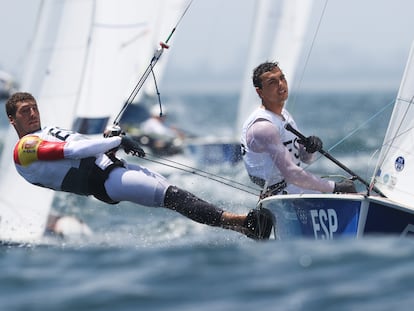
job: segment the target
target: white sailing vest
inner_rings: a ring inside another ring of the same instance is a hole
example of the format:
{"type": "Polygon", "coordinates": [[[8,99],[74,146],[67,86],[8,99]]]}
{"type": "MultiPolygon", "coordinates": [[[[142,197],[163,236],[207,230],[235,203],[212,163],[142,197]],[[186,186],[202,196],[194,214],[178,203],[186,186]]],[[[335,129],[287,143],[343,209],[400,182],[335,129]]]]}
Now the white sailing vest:
{"type": "MultiPolygon", "coordinates": [[[[16,163],[15,165],[19,174],[29,182],[36,185],[56,190],[68,191],[80,194],[86,194],[83,190],[87,188],[87,175],[95,163],[103,170],[113,163],[105,154],[97,154],[96,157],[87,158],[91,161],[85,161],[81,159],[73,159],[63,158],[58,160],[49,160],[35,161],[27,166],[23,166],[16,163]],[[69,176],[69,171],[73,175],[78,177],[76,182],[65,182],[69,176]]],[[[58,142],[80,140],[87,138],[83,135],[72,131],[61,129],[57,127],[47,127],[28,135],[37,136],[44,140],[52,142],[58,142]]]]}
{"type": "Polygon", "coordinates": [[[257,108],[248,118],[243,125],[241,139],[243,159],[245,167],[249,175],[264,180],[268,186],[269,186],[282,182],[284,178],[280,171],[277,167],[268,153],[258,153],[251,151],[247,144],[247,130],[259,119],[264,119],[269,121],[275,125],[278,129],[283,143],[288,149],[292,157],[293,162],[300,166],[299,149],[296,136],[284,127],[286,123],[290,123],[295,128],[297,128],[296,123],[286,109],[282,109],[282,114],[285,120],[284,120],[279,116],[268,110],[261,108],[257,108]]]}

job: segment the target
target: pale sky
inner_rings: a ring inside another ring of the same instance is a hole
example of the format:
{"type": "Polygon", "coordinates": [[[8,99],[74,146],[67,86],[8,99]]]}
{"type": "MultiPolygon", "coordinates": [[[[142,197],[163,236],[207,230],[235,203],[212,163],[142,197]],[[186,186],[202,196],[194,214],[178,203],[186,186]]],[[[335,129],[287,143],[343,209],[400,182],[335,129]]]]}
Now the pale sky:
{"type": "MultiPolygon", "coordinates": [[[[302,80],[302,88],[324,90],[358,88],[397,90],[414,35],[414,19],[411,15],[414,10],[414,0],[329,0],[319,31],[315,36],[316,25],[326,0],[316,0],[309,40],[315,40],[307,65],[298,69],[304,73],[302,80]]],[[[249,44],[249,39],[255,2],[261,0],[194,0],[188,12],[177,29],[172,46],[168,51],[170,57],[163,85],[168,90],[193,90],[206,89],[211,91],[236,90],[240,87],[249,44]]],[[[35,7],[39,0],[0,0],[0,37],[2,41],[0,52],[0,68],[17,75],[20,73],[23,54],[34,18],[35,7]]]]}

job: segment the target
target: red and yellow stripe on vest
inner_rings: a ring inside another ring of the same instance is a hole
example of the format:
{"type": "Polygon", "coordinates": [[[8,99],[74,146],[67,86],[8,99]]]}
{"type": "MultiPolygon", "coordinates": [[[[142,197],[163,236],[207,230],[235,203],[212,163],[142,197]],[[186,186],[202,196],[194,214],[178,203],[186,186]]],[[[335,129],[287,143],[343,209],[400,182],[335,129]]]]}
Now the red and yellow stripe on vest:
{"type": "Polygon", "coordinates": [[[14,161],[15,163],[23,166],[27,166],[38,160],[58,160],[64,158],[64,148],[65,142],[56,142],[46,141],[37,136],[28,135],[19,140],[14,149],[14,161]]]}

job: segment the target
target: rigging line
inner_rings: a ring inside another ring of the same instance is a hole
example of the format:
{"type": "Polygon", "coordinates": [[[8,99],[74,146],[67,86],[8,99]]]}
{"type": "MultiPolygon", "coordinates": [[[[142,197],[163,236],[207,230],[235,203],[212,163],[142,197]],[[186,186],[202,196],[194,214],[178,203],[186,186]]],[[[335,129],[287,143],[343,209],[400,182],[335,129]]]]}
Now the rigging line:
{"type": "Polygon", "coordinates": [[[160,58],[164,50],[169,48],[168,43],[176,29],[191,5],[194,0],[190,0],[185,9],[172,30],[167,38],[165,42],[160,42],[160,46],[155,52],[148,66],[130,94],[124,104],[120,111],[114,120],[113,123],[114,126],[118,126],[121,119],[128,106],[132,103],[138,93],[146,81],[153,68],[160,58]]]}
{"type": "MultiPolygon", "coordinates": [[[[353,135],[360,130],[370,122],[381,114],[394,103],[394,100],[387,104],[378,111],[359,126],[352,131],[341,139],[326,151],[330,152],[341,144],[348,139],[353,135]]],[[[323,157],[321,156],[323,155],[318,155],[317,159],[313,162],[307,165],[306,165],[304,169],[306,169],[311,166],[318,160],[323,157]]]]}
{"type": "Polygon", "coordinates": [[[153,67],[156,63],[162,54],[163,50],[169,46],[162,44],[161,43],[161,47],[155,52],[153,57],[150,63],[136,85],[124,104],[122,108],[114,120],[113,124],[117,126],[118,126],[121,119],[128,106],[132,103],[137,94],[144,84],[150,74],[153,67]]]}
{"type": "Polygon", "coordinates": [[[323,17],[324,17],[327,5],[329,0],[325,0],[325,3],[323,8],[314,34],[312,38],[311,44],[305,59],[305,63],[304,63],[302,72],[299,76],[299,81],[297,84],[297,90],[293,96],[292,104],[293,106],[296,102],[296,97],[301,87],[305,73],[307,67],[316,41],[316,38],[319,32],[323,17]]]}
{"type": "MultiPolygon", "coordinates": [[[[157,158],[163,161],[165,161],[163,162],[159,161],[155,163],[157,163],[162,164],[170,167],[180,169],[180,168],[173,165],[177,165],[193,171],[198,171],[196,172],[202,173],[206,175],[212,176],[216,178],[220,178],[225,181],[227,182],[236,184],[255,191],[260,191],[256,188],[233,180],[234,179],[229,179],[203,170],[186,165],[170,159],[161,157],[156,155],[147,153],[147,155],[149,155],[153,157],[153,158],[157,158]],[[171,164],[166,164],[165,162],[166,162],[173,163],[171,164]]],[[[149,160],[154,162],[155,160],[147,159],[149,160]]],[[[145,156],[144,160],[148,158],[146,158],[145,156]]]]}
{"type": "Polygon", "coordinates": [[[381,114],[395,102],[394,100],[393,100],[378,111],[364,122],[359,126],[353,130],[332,146],[327,150],[330,151],[331,151],[353,135],[360,130],[374,119],[381,114]]]}
{"type": "Polygon", "coordinates": [[[146,153],[154,158],[156,158],[165,161],[165,162],[162,162],[157,160],[149,159],[146,157],[143,159],[147,160],[161,164],[172,168],[181,169],[181,168],[177,166],[180,166],[187,169],[186,170],[193,171],[204,174],[208,176],[211,176],[217,179],[219,178],[226,182],[236,184],[250,190],[259,191],[258,189],[242,183],[232,180],[234,179],[229,179],[200,169],[196,168],[177,162],[170,159],[164,158],[151,154],[146,153]],[[173,164],[167,164],[166,162],[169,162],[173,164]]]}
{"type": "Polygon", "coordinates": [[[193,1],[194,0],[190,0],[188,4],[183,12],[181,16],[177,22],[175,26],[172,30],[170,34],[166,40],[165,43],[167,44],[173,34],[181,21],[191,5],[193,1]]]}
{"type": "Polygon", "coordinates": [[[162,105],[161,100],[161,96],[158,88],[158,84],[157,83],[155,74],[153,70],[153,67],[151,67],[151,72],[153,77],[154,85],[156,91],[159,107],[160,111],[159,116],[162,117],[163,115],[162,105]]]}
{"type": "MultiPolygon", "coordinates": [[[[399,137],[406,133],[412,129],[412,127],[405,130],[406,131],[400,132],[403,122],[406,118],[409,110],[411,108],[414,101],[414,95],[409,101],[401,98],[397,98],[397,101],[403,101],[407,103],[409,103],[408,104],[400,123],[396,131],[396,134],[389,140],[391,141],[384,142],[383,146],[387,144],[389,145],[385,154],[383,158],[383,160],[384,162],[386,156],[390,151],[394,141],[399,137]]],[[[383,162],[379,165],[377,166],[382,166],[383,162]]]]}
{"type": "Polygon", "coordinates": [[[259,195],[259,190],[243,184],[236,182],[233,180],[227,179],[221,176],[210,173],[181,164],[184,167],[179,167],[156,160],[146,157],[142,159],[159,164],[179,170],[195,175],[209,179],[233,188],[255,196],[259,195]],[[258,192],[252,192],[246,189],[241,188],[243,187],[253,189],[258,192]],[[233,185],[236,184],[242,186],[242,187],[237,186],[233,185]]]}

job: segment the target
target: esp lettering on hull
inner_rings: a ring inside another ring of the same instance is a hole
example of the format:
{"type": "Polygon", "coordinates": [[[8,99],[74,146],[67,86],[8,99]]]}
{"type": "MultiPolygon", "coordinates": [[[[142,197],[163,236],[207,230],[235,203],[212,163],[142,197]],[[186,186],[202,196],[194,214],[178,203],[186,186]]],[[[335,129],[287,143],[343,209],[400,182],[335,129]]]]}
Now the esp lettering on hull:
{"type": "Polygon", "coordinates": [[[315,239],[329,240],[333,240],[333,235],[338,229],[338,217],[336,211],[333,209],[311,209],[310,212],[315,239]]]}

